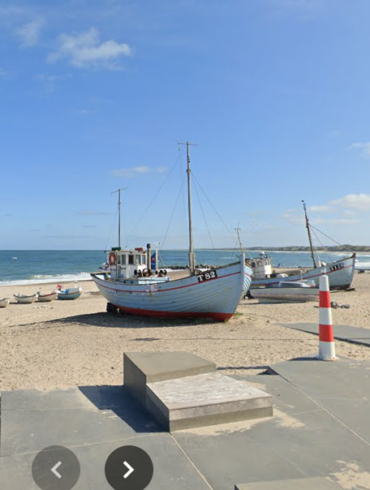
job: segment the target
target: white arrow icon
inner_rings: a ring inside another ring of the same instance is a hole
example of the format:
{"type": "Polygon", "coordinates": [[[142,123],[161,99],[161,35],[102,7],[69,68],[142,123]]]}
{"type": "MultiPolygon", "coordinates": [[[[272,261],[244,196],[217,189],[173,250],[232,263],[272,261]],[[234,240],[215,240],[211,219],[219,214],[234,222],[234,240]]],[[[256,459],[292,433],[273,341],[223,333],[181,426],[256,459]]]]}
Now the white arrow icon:
{"type": "Polygon", "coordinates": [[[51,470],[53,473],[54,474],[60,479],[63,476],[61,475],[57,472],[57,470],[61,465],[62,463],[59,461],[51,470]]]}
{"type": "Polygon", "coordinates": [[[125,480],[134,470],[126,461],[123,463],[128,469],[128,470],[126,474],[124,476],[125,480]]]}

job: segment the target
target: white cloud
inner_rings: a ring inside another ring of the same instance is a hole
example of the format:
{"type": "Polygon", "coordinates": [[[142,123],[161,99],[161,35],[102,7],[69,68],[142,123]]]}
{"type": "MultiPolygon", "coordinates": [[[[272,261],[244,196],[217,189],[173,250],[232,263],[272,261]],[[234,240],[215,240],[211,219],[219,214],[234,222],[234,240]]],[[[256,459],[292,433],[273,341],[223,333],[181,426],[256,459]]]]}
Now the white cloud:
{"type": "Polygon", "coordinates": [[[370,142],[354,142],[356,143],[352,143],[347,149],[351,150],[354,149],[358,149],[362,150],[362,154],[367,158],[370,158],[370,142]]]}
{"type": "Polygon", "coordinates": [[[315,219],[311,220],[311,223],[315,225],[328,224],[335,224],[335,225],[339,224],[343,225],[352,224],[357,224],[362,222],[362,220],[357,219],[343,218],[329,219],[325,219],[317,218],[319,219],[315,219]]]}
{"type": "Polygon", "coordinates": [[[334,209],[330,206],[326,205],[323,205],[319,206],[310,206],[308,210],[314,213],[326,213],[334,211],[332,210],[334,209]]]}
{"type": "Polygon", "coordinates": [[[361,193],[359,194],[349,194],[339,199],[333,200],[328,204],[346,208],[353,209],[359,211],[365,211],[370,210],[370,194],[361,193]]]}
{"type": "Polygon", "coordinates": [[[91,29],[80,34],[73,35],[63,34],[59,36],[59,48],[56,52],[52,53],[48,56],[48,62],[53,63],[65,58],[72,66],[79,68],[93,68],[118,69],[120,68],[118,61],[122,56],[131,56],[133,52],[132,48],[127,43],[118,43],[112,39],[101,43],[99,31],[95,28],[91,29]]]}
{"type": "Polygon", "coordinates": [[[134,167],[126,168],[112,170],[111,173],[114,177],[128,178],[132,178],[137,176],[140,175],[151,173],[164,173],[167,169],[166,167],[162,167],[152,168],[145,166],[138,166],[134,167]]]}
{"type": "Polygon", "coordinates": [[[40,19],[38,19],[25,24],[17,30],[17,33],[20,38],[22,42],[22,47],[31,47],[37,45],[40,37],[41,31],[44,22],[40,19]]]}

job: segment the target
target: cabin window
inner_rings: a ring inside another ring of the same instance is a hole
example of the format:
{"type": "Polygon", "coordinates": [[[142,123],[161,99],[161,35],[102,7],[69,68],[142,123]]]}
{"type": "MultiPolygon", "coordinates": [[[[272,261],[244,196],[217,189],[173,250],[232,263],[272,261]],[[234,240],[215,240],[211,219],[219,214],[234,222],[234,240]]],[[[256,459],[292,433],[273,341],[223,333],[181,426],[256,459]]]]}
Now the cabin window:
{"type": "Polygon", "coordinates": [[[140,265],[140,255],[135,255],[135,265],[140,265]]]}
{"type": "Polygon", "coordinates": [[[146,255],[142,255],[141,258],[141,263],[142,265],[146,265],[146,255]]]}
{"type": "Polygon", "coordinates": [[[134,265],[134,255],[131,255],[130,253],[129,258],[129,265],[134,265]]]}
{"type": "Polygon", "coordinates": [[[121,264],[125,266],[126,264],[126,255],[121,255],[121,264]]]}
{"type": "Polygon", "coordinates": [[[121,265],[121,255],[117,254],[117,264],[120,265],[121,265]]]}

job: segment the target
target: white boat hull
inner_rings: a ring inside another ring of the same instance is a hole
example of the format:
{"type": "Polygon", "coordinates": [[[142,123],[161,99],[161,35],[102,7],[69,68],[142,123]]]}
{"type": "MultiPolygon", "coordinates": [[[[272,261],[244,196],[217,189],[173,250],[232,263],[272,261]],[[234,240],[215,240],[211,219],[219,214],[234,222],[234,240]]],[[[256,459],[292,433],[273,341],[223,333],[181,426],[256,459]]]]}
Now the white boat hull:
{"type": "Polygon", "coordinates": [[[7,298],[2,298],[4,299],[0,299],[0,308],[5,308],[10,302],[11,301],[7,298]]]}
{"type": "MultiPolygon", "coordinates": [[[[293,276],[284,277],[283,281],[292,281],[292,282],[304,280],[313,280],[318,287],[321,275],[328,275],[330,287],[331,290],[344,289],[348,289],[351,285],[355,268],[355,261],[356,253],[351,256],[332,263],[327,264],[318,268],[312,269],[301,274],[291,275],[293,276]]],[[[282,277],[276,277],[272,278],[260,279],[252,281],[251,289],[267,285],[277,285],[282,279],[282,277]]]]}
{"type": "Polygon", "coordinates": [[[50,302],[56,299],[58,295],[57,291],[52,293],[43,295],[38,295],[38,302],[50,302]]]}
{"type": "Polygon", "coordinates": [[[205,272],[199,275],[193,275],[176,280],[151,283],[147,280],[130,279],[123,281],[116,281],[111,279],[105,274],[91,274],[93,279],[101,293],[112,305],[128,313],[150,316],[171,318],[204,317],[220,321],[225,321],[231,318],[235,312],[240,300],[249,289],[251,281],[252,271],[250,267],[244,265],[244,254],[239,262],[205,272]]]}
{"type": "Polygon", "coordinates": [[[37,297],[37,294],[31,295],[29,296],[13,294],[18,303],[23,304],[29,304],[34,303],[37,297]]]}

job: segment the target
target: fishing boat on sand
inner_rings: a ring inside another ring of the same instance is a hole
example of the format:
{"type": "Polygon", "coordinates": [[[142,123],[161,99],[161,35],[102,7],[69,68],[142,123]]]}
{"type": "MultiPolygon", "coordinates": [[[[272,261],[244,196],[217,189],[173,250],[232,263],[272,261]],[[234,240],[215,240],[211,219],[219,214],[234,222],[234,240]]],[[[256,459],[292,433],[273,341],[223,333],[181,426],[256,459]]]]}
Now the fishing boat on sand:
{"type": "Polygon", "coordinates": [[[8,298],[3,298],[1,299],[0,300],[0,308],[5,308],[10,303],[10,299],[8,298]]]}
{"type": "Polygon", "coordinates": [[[18,293],[17,293],[15,294],[14,295],[15,300],[16,299],[18,303],[23,304],[30,304],[34,302],[37,298],[38,294],[36,293],[35,293],[31,295],[26,295],[18,293]]]}
{"type": "Polygon", "coordinates": [[[323,274],[328,276],[331,290],[341,290],[350,288],[353,278],[355,268],[356,254],[354,253],[349,256],[327,264],[322,262],[316,255],[311,234],[311,226],[309,222],[305,203],[303,202],[304,212],[310,247],[312,262],[313,260],[313,268],[306,270],[290,270],[283,273],[275,273],[272,269],[272,259],[262,252],[259,257],[247,260],[253,269],[254,274],[251,289],[257,288],[263,286],[277,286],[281,280],[293,282],[305,280],[313,280],[318,287],[320,278],[323,274]]]}
{"type": "MultiPolygon", "coordinates": [[[[156,263],[151,269],[151,247],[149,243],[146,250],[141,248],[121,250],[119,230],[119,246],[111,250],[109,257],[110,272],[98,272],[90,274],[101,293],[108,300],[107,311],[118,310],[128,313],[155,317],[176,318],[192,318],[199,317],[208,318],[218,321],[226,321],[234,315],[240,300],[247,292],[251,283],[252,271],[251,267],[245,264],[245,257],[242,251],[238,261],[229,265],[202,270],[195,268],[195,255],[193,247],[192,213],[191,202],[191,176],[189,150],[189,143],[187,143],[187,174],[188,196],[189,240],[189,268],[181,271],[156,270],[156,263]]],[[[120,196],[119,198],[119,224],[120,222],[120,196]]]]}
{"type": "Polygon", "coordinates": [[[57,296],[59,300],[74,300],[80,297],[82,293],[82,288],[80,287],[75,287],[62,290],[60,285],[58,288],[57,296]]]}
{"type": "Polygon", "coordinates": [[[39,293],[37,298],[38,302],[50,302],[56,299],[58,295],[58,291],[53,291],[52,293],[44,294],[39,293]]]}

